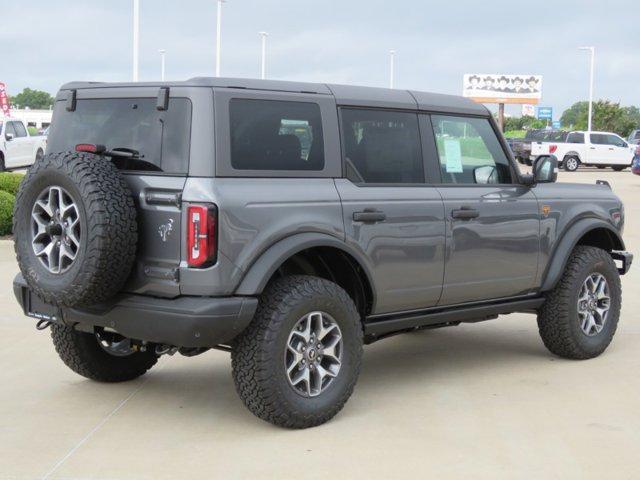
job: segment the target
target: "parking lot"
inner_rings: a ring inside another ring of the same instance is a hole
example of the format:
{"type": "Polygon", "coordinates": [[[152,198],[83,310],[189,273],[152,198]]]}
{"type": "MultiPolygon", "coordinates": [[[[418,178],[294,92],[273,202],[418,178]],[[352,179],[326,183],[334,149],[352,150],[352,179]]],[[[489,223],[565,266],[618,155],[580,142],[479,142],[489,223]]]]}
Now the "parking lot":
{"type": "MultiPolygon", "coordinates": [[[[352,399],[333,421],[314,429],[299,431],[280,430],[255,418],[244,407],[234,391],[228,353],[213,350],[195,358],[163,357],[151,372],[137,381],[112,385],[90,382],[68,370],[57,357],[48,334],[35,331],[35,322],[23,317],[13,296],[11,282],[17,270],[11,241],[0,241],[0,309],[0,335],[3,340],[0,359],[0,479],[156,479],[201,477],[205,471],[211,478],[330,478],[387,478],[416,476],[420,478],[637,478],[640,465],[638,450],[640,443],[640,328],[638,321],[640,268],[636,265],[623,280],[623,309],[618,332],[606,354],[584,363],[551,357],[541,342],[533,315],[514,314],[495,321],[398,336],[366,347],[362,374],[352,399]]],[[[626,204],[626,247],[637,254],[640,249],[640,177],[622,171],[582,169],[575,173],[561,173],[559,181],[593,183],[598,179],[607,179],[626,204]]]]}

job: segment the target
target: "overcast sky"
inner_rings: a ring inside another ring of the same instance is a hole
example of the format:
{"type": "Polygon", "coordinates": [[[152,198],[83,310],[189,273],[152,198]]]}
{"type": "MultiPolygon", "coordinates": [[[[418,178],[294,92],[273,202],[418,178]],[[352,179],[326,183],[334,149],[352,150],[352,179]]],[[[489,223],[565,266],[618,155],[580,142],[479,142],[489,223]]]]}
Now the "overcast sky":
{"type": "MultiPolygon", "coordinates": [[[[539,74],[544,76],[542,105],[554,106],[554,118],[574,102],[588,97],[588,54],[576,48],[581,45],[596,45],[595,97],[640,106],[640,46],[637,39],[640,28],[640,12],[637,0],[582,1],[565,0],[511,1],[341,0],[227,0],[223,8],[222,51],[222,76],[258,77],[260,72],[260,30],[269,32],[267,74],[269,78],[380,86],[388,86],[388,50],[396,50],[396,87],[460,95],[463,73],[539,74]]],[[[130,81],[132,54],[131,44],[132,0],[39,0],[15,1],[1,0],[3,23],[0,33],[0,82],[5,82],[10,95],[29,87],[55,92],[62,83],[72,80],[130,81]]],[[[216,0],[141,0],[141,80],[154,80],[160,77],[159,47],[167,50],[167,80],[214,74],[216,0]]]]}

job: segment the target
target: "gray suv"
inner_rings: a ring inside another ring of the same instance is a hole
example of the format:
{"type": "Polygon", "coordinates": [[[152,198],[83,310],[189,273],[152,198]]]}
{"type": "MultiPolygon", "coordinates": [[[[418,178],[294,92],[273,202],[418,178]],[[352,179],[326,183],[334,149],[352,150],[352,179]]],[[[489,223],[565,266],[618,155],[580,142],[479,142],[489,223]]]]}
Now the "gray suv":
{"type": "Polygon", "coordinates": [[[532,174],[520,173],[488,109],[458,96],[349,86],[216,78],[195,78],[181,83],[69,83],[57,95],[46,155],[30,168],[18,192],[14,222],[15,247],[21,272],[14,281],[15,294],[26,315],[36,318],[39,330],[51,326],[54,346],[67,367],[88,378],[109,383],[130,380],[147,372],[162,354],[196,355],[212,348],[230,351],[235,388],[253,414],[277,425],[298,429],[318,425],[334,417],[351,395],[360,370],[363,345],[400,333],[481,321],[514,312],[536,313],[541,337],[550,351],[565,358],[584,359],[602,354],[614,335],[621,307],[620,277],[633,261],[622,240],[624,209],[605,181],[596,185],[556,184],[557,159],[549,155],[537,158],[532,174]]]}

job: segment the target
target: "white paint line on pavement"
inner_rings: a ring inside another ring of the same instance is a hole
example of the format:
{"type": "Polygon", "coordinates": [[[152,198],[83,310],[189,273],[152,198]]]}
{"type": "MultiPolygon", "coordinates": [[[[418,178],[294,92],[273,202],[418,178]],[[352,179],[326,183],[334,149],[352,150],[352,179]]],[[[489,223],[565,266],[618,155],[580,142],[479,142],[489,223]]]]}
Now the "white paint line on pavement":
{"type": "MultiPolygon", "coordinates": [[[[62,458],[42,477],[42,480],[46,480],[50,478],[52,474],[56,472],[69,458],[99,430],[132,398],[143,388],[150,378],[149,373],[148,375],[136,389],[135,389],[125,398],[104,418],[90,431],[62,458]]],[[[160,370],[163,365],[157,367],[156,372],[160,370]]]]}

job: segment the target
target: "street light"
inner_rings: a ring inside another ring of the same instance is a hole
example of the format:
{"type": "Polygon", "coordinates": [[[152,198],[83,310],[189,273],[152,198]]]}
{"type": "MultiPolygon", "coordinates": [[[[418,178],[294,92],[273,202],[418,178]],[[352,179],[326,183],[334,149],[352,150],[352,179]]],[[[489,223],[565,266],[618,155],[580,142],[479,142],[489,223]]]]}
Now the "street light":
{"type": "Polygon", "coordinates": [[[390,66],[389,64],[390,72],[390,79],[389,88],[393,89],[394,87],[394,72],[395,54],[395,50],[391,50],[389,51],[390,59],[390,66]]]}
{"type": "Polygon", "coordinates": [[[164,81],[165,79],[165,56],[166,50],[164,49],[159,49],[158,51],[161,57],[161,81],[164,81]]]}
{"type": "Polygon", "coordinates": [[[138,81],[139,73],[139,0],[133,0],[133,70],[132,75],[134,83],[138,81]]]}
{"type": "Polygon", "coordinates": [[[216,39],[216,58],[215,73],[216,77],[220,77],[220,67],[221,45],[221,32],[222,10],[222,5],[225,0],[217,0],[218,3],[217,10],[216,39]]]}
{"type": "Polygon", "coordinates": [[[261,35],[261,78],[264,79],[266,78],[266,42],[268,34],[267,32],[262,31],[258,33],[261,35]]]}
{"type": "Polygon", "coordinates": [[[588,119],[588,131],[590,132],[592,129],[593,98],[594,80],[594,67],[595,47],[591,46],[586,46],[578,48],[581,50],[586,50],[590,52],[590,81],[589,96],[588,119]]]}

